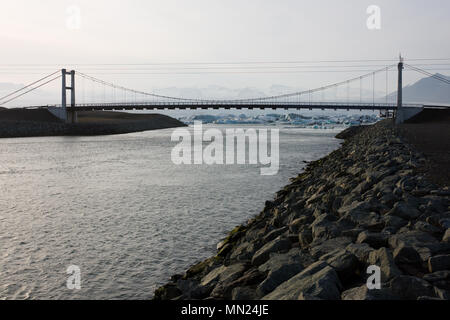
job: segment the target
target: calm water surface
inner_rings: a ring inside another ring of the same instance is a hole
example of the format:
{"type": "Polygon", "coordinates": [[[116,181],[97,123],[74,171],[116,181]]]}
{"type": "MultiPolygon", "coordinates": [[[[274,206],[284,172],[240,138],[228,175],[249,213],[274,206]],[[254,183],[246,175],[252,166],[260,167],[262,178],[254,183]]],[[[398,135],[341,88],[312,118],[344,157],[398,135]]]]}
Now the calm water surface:
{"type": "MultiPolygon", "coordinates": [[[[192,264],[214,254],[216,244],[230,230],[261,211],[268,200],[305,166],[303,161],[315,160],[336,149],[340,142],[333,137],[338,130],[318,130],[280,127],[280,172],[274,176],[261,176],[259,168],[253,165],[211,166],[177,166],[171,163],[171,152],[176,143],[170,141],[172,129],[122,135],[94,137],[57,137],[0,139],[0,299],[149,299],[158,285],[164,284],[171,275],[182,272],[192,264]],[[70,264],[81,267],[81,290],[73,291],[66,288],[67,268],[70,264]]],[[[216,126],[222,130],[233,126],[216,126]]]]}

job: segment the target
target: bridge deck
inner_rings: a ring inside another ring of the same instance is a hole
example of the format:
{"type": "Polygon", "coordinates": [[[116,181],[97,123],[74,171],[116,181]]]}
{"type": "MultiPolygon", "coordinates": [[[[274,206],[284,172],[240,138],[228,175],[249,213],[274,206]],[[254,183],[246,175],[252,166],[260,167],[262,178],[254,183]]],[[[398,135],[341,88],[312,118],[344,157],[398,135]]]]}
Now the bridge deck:
{"type": "MultiPolygon", "coordinates": [[[[212,102],[208,103],[202,102],[154,102],[152,103],[124,103],[102,104],[78,104],[73,108],[78,111],[103,110],[184,110],[201,109],[205,110],[210,109],[214,110],[221,109],[249,109],[247,110],[258,109],[262,110],[267,109],[277,110],[275,109],[283,109],[287,110],[292,109],[319,109],[323,110],[327,109],[336,110],[376,110],[391,111],[397,109],[396,104],[376,103],[300,103],[296,102],[256,103],[232,103],[212,102]]],[[[410,105],[405,105],[405,107],[417,107],[421,105],[412,104],[410,105]]],[[[67,108],[72,110],[72,107],[67,108]]]]}

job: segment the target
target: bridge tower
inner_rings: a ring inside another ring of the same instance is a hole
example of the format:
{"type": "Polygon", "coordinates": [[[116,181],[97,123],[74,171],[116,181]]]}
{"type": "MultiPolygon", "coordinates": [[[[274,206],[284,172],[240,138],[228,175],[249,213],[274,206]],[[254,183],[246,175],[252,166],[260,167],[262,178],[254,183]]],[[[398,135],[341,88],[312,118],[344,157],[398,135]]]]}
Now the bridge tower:
{"type": "Polygon", "coordinates": [[[77,117],[75,109],[75,71],[73,70],[69,72],[65,69],[62,69],[62,100],[61,104],[63,111],[66,116],[66,122],[73,123],[77,122],[77,117]],[[69,113],[67,110],[67,90],[71,90],[71,96],[69,113]],[[66,76],[71,75],[70,86],[67,86],[67,81],[66,76]]]}
{"type": "Polygon", "coordinates": [[[395,116],[395,124],[400,124],[411,118],[419,113],[423,111],[423,107],[411,107],[403,108],[403,95],[402,90],[403,86],[402,81],[403,83],[403,77],[404,61],[402,56],[400,54],[400,60],[398,66],[398,80],[397,103],[397,108],[395,116]]]}
{"type": "Polygon", "coordinates": [[[402,56],[400,54],[400,60],[398,64],[398,79],[397,100],[397,109],[395,115],[395,123],[398,124],[403,123],[404,119],[403,114],[402,104],[403,105],[402,84],[403,80],[402,79],[402,75],[404,67],[403,60],[402,56]]]}
{"type": "Polygon", "coordinates": [[[404,68],[404,65],[402,56],[400,54],[400,61],[398,65],[398,86],[397,103],[397,107],[398,109],[402,108],[403,101],[402,90],[402,72],[404,68]]]}

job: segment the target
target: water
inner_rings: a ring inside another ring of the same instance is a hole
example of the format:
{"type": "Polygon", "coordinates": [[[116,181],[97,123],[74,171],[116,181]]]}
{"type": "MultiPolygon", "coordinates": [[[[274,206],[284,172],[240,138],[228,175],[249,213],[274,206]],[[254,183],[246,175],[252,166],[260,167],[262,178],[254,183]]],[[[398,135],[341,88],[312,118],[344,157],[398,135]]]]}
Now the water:
{"type": "MultiPolygon", "coordinates": [[[[156,286],[164,284],[171,275],[185,271],[190,265],[214,254],[216,244],[233,228],[261,211],[266,200],[272,199],[275,193],[289,182],[289,178],[297,175],[308,161],[320,158],[338,147],[339,141],[333,138],[337,131],[288,128],[280,127],[280,172],[274,176],[261,176],[258,167],[253,165],[211,166],[175,166],[170,159],[171,150],[176,143],[170,141],[171,129],[113,136],[87,137],[54,137],[6,139],[0,141],[0,299],[150,299],[156,286]],[[66,288],[67,268],[74,264],[81,268],[81,290],[70,290],[66,288]]],[[[221,129],[233,126],[217,126],[221,129]]]]}

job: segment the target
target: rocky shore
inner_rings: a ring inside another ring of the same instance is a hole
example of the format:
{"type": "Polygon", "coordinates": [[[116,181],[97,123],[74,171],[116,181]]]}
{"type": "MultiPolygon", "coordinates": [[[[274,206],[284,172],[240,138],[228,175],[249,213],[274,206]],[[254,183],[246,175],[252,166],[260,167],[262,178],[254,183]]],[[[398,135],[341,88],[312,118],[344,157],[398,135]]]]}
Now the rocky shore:
{"type": "Polygon", "coordinates": [[[333,300],[390,300],[394,299],[421,300],[450,299],[450,232],[449,187],[434,185],[419,169],[429,160],[401,138],[391,121],[385,120],[374,125],[343,132],[340,136],[346,139],[341,148],[322,159],[309,164],[307,169],[276,195],[275,200],[267,202],[264,210],[246,224],[235,228],[218,246],[217,255],[193,266],[182,275],[174,275],[168,284],[156,290],[154,299],[223,299],[246,300],[260,299],[279,300],[289,299],[312,300],[320,299],[333,300]],[[381,288],[369,290],[367,284],[369,266],[377,266],[381,272],[381,288]]]}

